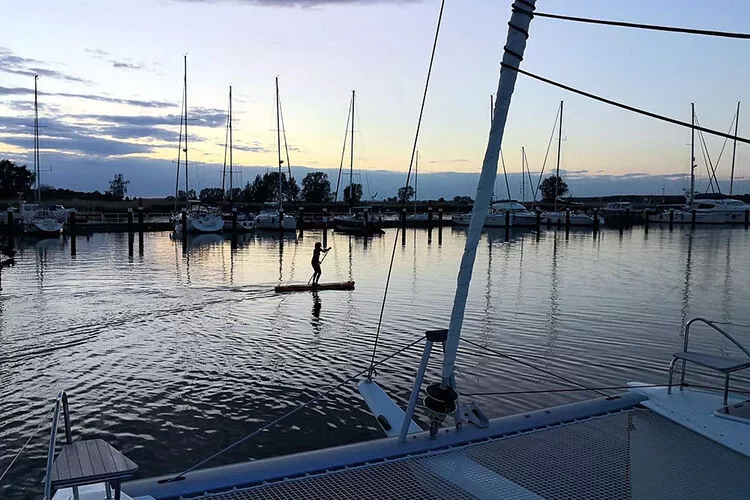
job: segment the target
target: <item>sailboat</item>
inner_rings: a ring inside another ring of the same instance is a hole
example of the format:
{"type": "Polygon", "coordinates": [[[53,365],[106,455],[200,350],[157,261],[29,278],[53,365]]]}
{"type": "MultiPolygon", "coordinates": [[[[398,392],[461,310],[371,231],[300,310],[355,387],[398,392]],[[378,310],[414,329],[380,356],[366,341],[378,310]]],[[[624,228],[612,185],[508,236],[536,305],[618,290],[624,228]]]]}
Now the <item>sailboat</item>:
{"type": "MultiPolygon", "coordinates": [[[[63,407],[67,441],[56,460],[53,431],[47,465],[45,499],[70,499],[72,486],[100,498],[109,490],[104,481],[113,481],[118,497],[137,499],[200,498],[206,500],[272,498],[338,499],[359,498],[411,499],[416,498],[521,498],[525,499],[600,498],[742,498],[750,486],[747,471],[750,466],[750,443],[747,439],[749,402],[728,394],[729,373],[750,366],[750,353],[713,323],[698,318],[685,325],[684,350],[674,355],[669,373],[680,360],[714,368],[727,377],[727,390],[708,391],[686,386],[684,363],[679,386],[659,387],[637,384],[623,392],[488,420],[478,405],[459,393],[455,367],[469,289],[482,228],[491,197],[510,102],[526,44],[536,0],[516,0],[513,7],[500,77],[497,109],[490,132],[461,263],[448,329],[432,330],[377,362],[374,353],[370,367],[348,377],[338,377],[331,387],[182,472],[128,481],[139,467],[100,439],[72,441],[66,394],[59,395],[53,414],[53,430],[63,407]],[[358,443],[201,469],[208,462],[265,432],[308,407],[364,374],[358,389],[386,437],[358,443]],[[405,411],[387,395],[376,382],[375,368],[417,343],[425,344],[405,411]],[[701,322],[732,341],[743,353],[744,358],[704,357],[687,350],[690,325],[701,322]],[[443,358],[439,380],[427,386],[421,409],[429,418],[429,428],[423,429],[413,420],[432,350],[437,343],[443,358]],[[86,467],[69,465],[75,460],[84,460],[86,467]],[[52,498],[52,484],[63,485],[52,498]]],[[[586,390],[596,390],[566,379],[586,390]]]]}
{"type": "Polygon", "coordinates": [[[747,222],[747,218],[750,217],[750,205],[731,197],[733,190],[736,149],[736,139],[738,130],[739,114],[739,102],[735,124],[735,138],[733,150],[732,166],[730,182],[730,196],[711,194],[700,194],[695,192],[695,168],[697,167],[695,159],[695,114],[694,103],[691,103],[691,162],[690,166],[691,176],[690,188],[686,195],[686,202],[683,208],[671,212],[665,211],[649,216],[651,220],[661,223],[692,224],[742,224],[747,222]]]}
{"type": "MultiPolygon", "coordinates": [[[[180,166],[180,155],[184,152],[185,209],[186,213],[186,222],[185,227],[188,233],[214,233],[222,231],[224,223],[220,209],[190,200],[188,161],[188,128],[187,55],[184,55],[184,81],[183,94],[182,125],[180,132],[180,140],[177,167],[177,176],[175,197],[177,201],[180,166]]],[[[184,227],[180,216],[173,219],[175,226],[175,232],[181,233],[184,227]]]]}
{"type": "MultiPolygon", "coordinates": [[[[542,212],[541,217],[541,222],[548,225],[566,225],[575,226],[592,227],[597,223],[600,225],[604,225],[604,217],[597,218],[597,222],[594,217],[584,213],[574,212],[569,212],[562,210],[558,210],[558,184],[556,181],[554,195],[554,209],[551,211],[542,212]]],[[[561,150],[563,119],[563,100],[560,103],[560,117],[558,133],[558,140],[556,174],[556,179],[560,179],[560,170],[561,150]]]]}
{"type": "Polygon", "coordinates": [[[282,173],[282,168],[283,162],[281,144],[281,115],[279,93],[279,86],[278,77],[275,78],[276,114],[278,162],[278,179],[277,202],[266,202],[263,208],[254,220],[255,229],[268,230],[295,231],[297,226],[297,221],[295,216],[284,213],[283,206],[282,173]]]}
{"type": "MultiPolygon", "coordinates": [[[[222,195],[225,202],[233,203],[234,190],[233,183],[234,172],[233,171],[233,134],[232,111],[232,87],[230,84],[229,89],[229,101],[227,117],[227,131],[225,143],[224,165],[222,172],[222,195]],[[227,174],[227,156],[228,158],[228,177],[227,174]],[[226,188],[228,179],[228,191],[226,188]]],[[[248,215],[244,213],[230,214],[223,214],[224,223],[223,228],[226,232],[234,230],[242,232],[252,231],[254,228],[254,217],[248,215]],[[234,220],[236,216],[236,227],[234,220]]]]}
{"type": "Polygon", "coordinates": [[[39,75],[34,75],[34,177],[35,189],[34,193],[35,203],[31,204],[21,203],[19,210],[19,215],[22,221],[24,232],[30,235],[50,237],[58,236],[61,234],[66,213],[62,206],[49,207],[42,204],[41,195],[41,170],[39,136],[38,97],[37,83],[39,75]]]}
{"type": "Polygon", "coordinates": [[[428,222],[429,218],[428,213],[417,213],[418,187],[418,171],[419,157],[419,153],[417,150],[415,161],[414,188],[414,213],[407,216],[407,222],[417,223],[421,223],[428,222]]]}
{"type": "Polygon", "coordinates": [[[372,215],[371,207],[359,207],[360,211],[354,211],[354,198],[353,193],[354,189],[353,176],[354,154],[354,138],[356,95],[355,90],[352,90],[351,103],[351,114],[349,118],[351,126],[350,131],[350,158],[349,181],[349,213],[345,215],[340,215],[333,218],[334,229],[339,232],[364,235],[379,234],[383,234],[383,230],[380,227],[380,221],[372,215]]]}

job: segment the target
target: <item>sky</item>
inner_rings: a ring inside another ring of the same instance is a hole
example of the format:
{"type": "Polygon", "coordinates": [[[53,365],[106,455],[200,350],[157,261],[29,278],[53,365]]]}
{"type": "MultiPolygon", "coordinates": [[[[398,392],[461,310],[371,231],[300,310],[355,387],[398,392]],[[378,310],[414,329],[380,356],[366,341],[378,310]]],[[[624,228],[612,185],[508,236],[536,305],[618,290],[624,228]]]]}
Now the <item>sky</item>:
{"type": "MultiPolygon", "coordinates": [[[[192,188],[221,185],[229,84],[233,87],[235,185],[277,165],[274,78],[279,76],[281,101],[293,175],[300,176],[312,169],[323,169],[334,177],[340,163],[351,90],[357,90],[354,169],[361,180],[381,179],[374,188],[380,198],[393,195],[408,168],[440,2],[434,0],[233,0],[34,1],[0,0],[5,35],[0,43],[0,157],[32,164],[33,74],[38,74],[43,184],[86,190],[103,190],[116,172],[130,180],[129,193],[138,196],[166,195],[174,190],[184,53],[188,55],[188,96],[192,188]]],[[[750,106],[746,41],[615,28],[534,18],[522,68],[574,87],[689,122],[692,101],[701,125],[729,132],[738,100],[750,106]]],[[[565,100],[561,165],[575,195],[664,192],[678,194],[688,181],[690,130],[659,122],[580,97],[520,75],[517,81],[503,144],[506,169],[512,174],[521,172],[521,146],[525,149],[534,177],[540,172],[560,100],[565,100]]],[[[495,92],[510,11],[510,0],[447,0],[418,144],[423,197],[473,194],[472,175],[479,172],[489,130],[489,95],[495,92]]],[[[588,17],[729,31],[747,31],[750,3],[742,0],[628,0],[538,0],[538,11],[588,17]]],[[[750,150],[740,143],[737,149],[737,191],[750,192],[750,150]]],[[[718,161],[718,177],[728,179],[731,160],[731,140],[718,161]]],[[[711,159],[716,164],[725,140],[705,137],[711,159]]],[[[706,186],[706,160],[697,148],[699,185],[706,186]]],[[[750,136],[750,124],[740,115],[739,136],[750,136]]],[[[511,177],[514,197],[520,197],[520,176],[511,177]]],[[[554,146],[544,169],[553,168],[554,146]]]]}

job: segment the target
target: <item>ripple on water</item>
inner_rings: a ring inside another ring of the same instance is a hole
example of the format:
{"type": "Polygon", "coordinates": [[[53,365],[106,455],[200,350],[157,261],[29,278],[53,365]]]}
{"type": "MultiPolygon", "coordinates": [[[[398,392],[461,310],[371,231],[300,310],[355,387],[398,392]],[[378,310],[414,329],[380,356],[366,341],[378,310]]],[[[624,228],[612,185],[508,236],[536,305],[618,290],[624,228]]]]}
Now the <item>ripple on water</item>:
{"type": "MultiPolygon", "coordinates": [[[[356,291],[275,295],[271,287],[280,282],[308,280],[312,247],[323,235],[312,230],[299,240],[259,235],[245,236],[233,252],[229,241],[190,241],[187,254],[165,233],[147,234],[142,256],[127,257],[127,235],[98,234],[78,239],[78,255],[71,259],[67,240],[40,245],[21,244],[15,267],[3,273],[0,314],[0,469],[5,466],[48,411],[59,389],[69,390],[75,435],[104,438],[139,463],[142,476],[181,470],[365,368],[370,360],[394,232],[369,241],[328,233],[331,253],[324,264],[324,281],[356,280],[356,291]]],[[[517,361],[521,360],[590,386],[620,386],[631,380],[663,383],[669,355],[681,345],[680,323],[697,315],[750,325],[747,249],[750,233],[729,229],[691,233],[653,228],[646,234],[638,228],[622,234],[604,230],[596,240],[587,232],[514,232],[506,239],[504,231],[485,233],[481,239],[462,334],[479,345],[461,344],[456,377],[463,393],[538,391],[571,387],[517,361]],[[514,360],[493,355],[488,348],[511,356],[514,360]]],[[[425,329],[447,328],[465,232],[445,229],[439,246],[436,232],[409,230],[405,247],[398,244],[377,359],[416,339],[425,329]]],[[[351,383],[216,461],[215,465],[380,437],[380,431],[351,383]]],[[[46,425],[0,487],[1,498],[18,499],[38,494],[46,453],[46,425]]],[[[499,416],[590,397],[584,392],[472,396],[490,416],[499,416]]],[[[378,369],[378,381],[400,404],[405,405],[421,352],[418,345],[378,369]]],[[[730,346],[696,330],[695,345],[725,353],[730,346]]],[[[439,378],[441,362],[436,355],[429,364],[427,380],[439,378]]],[[[714,378],[696,371],[690,378],[697,383],[717,383],[714,378]]],[[[750,330],[738,332],[738,337],[750,345],[750,330]]],[[[750,387],[746,378],[737,380],[736,387],[750,387]]],[[[415,418],[426,424],[428,418],[420,411],[415,418]]]]}

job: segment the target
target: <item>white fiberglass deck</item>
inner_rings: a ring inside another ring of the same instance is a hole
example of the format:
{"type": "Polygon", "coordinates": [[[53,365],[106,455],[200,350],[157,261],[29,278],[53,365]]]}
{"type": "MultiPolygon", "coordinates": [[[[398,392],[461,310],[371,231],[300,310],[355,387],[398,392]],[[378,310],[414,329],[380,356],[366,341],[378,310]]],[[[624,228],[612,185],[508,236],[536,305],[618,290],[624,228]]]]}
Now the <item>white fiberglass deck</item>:
{"type": "Polygon", "coordinates": [[[516,498],[574,499],[647,498],[740,498],[750,491],[750,459],[711,441],[647,409],[638,408],[527,433],[497,438],[457,448],[259,485],[200,497],[218,500],[261,500],[290,498],[323,499],[373,498],[406,499],[516,498]]]}

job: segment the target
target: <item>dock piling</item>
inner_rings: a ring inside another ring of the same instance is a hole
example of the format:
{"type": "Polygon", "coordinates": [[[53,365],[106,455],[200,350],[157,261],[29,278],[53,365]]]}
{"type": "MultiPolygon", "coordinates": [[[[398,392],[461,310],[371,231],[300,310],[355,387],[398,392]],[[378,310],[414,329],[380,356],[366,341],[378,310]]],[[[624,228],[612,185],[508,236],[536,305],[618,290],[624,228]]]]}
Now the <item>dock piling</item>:
{"type": "Polygon", "coordinates": [[[77,214],[75,208],[69,213],[68,224],[68,229],[70,237],[70,245],[71,257],[75,257],[76,253],[76,234],[77,214]]]}
{"type": "Polygon", "coordinates": [[[234,206],[231,207],[232,221],[232,225],[231,244],[231,248],[236,248],[237,244],[237,208],[234,206]]]}
{"type": "Polygon", "coordinates": [[[183,249],[183,253],[187,253],[187,242],[188,238],[187,227],[187,211],[183,208],[181,212],[182,239],[183,249]]]}
{"type": "Polygon", "coordinates": [[[402,208],[401,215],[401,227],[402,241],[402,245],[406,245],[406,208],[402,208]]]}
{"type": "Polygon", "coordinates": [[[12,208],[8,206],[7,211],[7,217],[6,221],[7,237],[9,244],[12,244],[14,232],[14,220],[12,208]]]}
{"type": "Polygon", "coordinates": [[[299,237],[302,238],[304,233],[304,207],[300,206],[298,210],[297,223],[297,228],[299,231],[299,237]]]}
{"type": "Polygon", "coordinates": [[[750,224],[750,209],[746,209],[745,211],[744,224],[745,229],[749,229],[748,228],[750,224]]]}
{"type": "Polygon", "coordinates": [[[128,207],[127,218],[128,242],[128,253],[129,257],[133,257],[133,249],[134,241],[133,224],[134,218],[133,207],[128,207]]]}
{"type": "Polygon", "coordinates": [[[598,232],[599,228],[599,214],[598,210],[594,209],[593,214],[593,231],[595,235],[598,232]]]}
{"type": "Polygon", "coordinates": [[[696,223],[697,213],[695,209],[692,209],[691,214],[691,226],[693,229],[696,223]]]}
{"type": "Polygon", "coordinates": [[[565,210],[565,227],[566,231],[570,229],[570,210],[569,208],[565,210]]]}
{"type": "Polygon", "coordinates": [[[139,200],[138,213],[138,235],[139,255],[143,256],[144,250],[144,210],[142,204],[142,200],[143,199],[139,200]]]}
{"type": "Polygon", "coordinates": [[[433,217],[433,208],[432,206],[428,206],[427,211],[427,227],[430,228],[432,227],[433,217]]]}
{"type": "Polygon", "coordinates": [[[669,211],[669,229],[671,230],[673,229],[674,215],[674,211],[675,210],[671,209],[669,211]]]}

